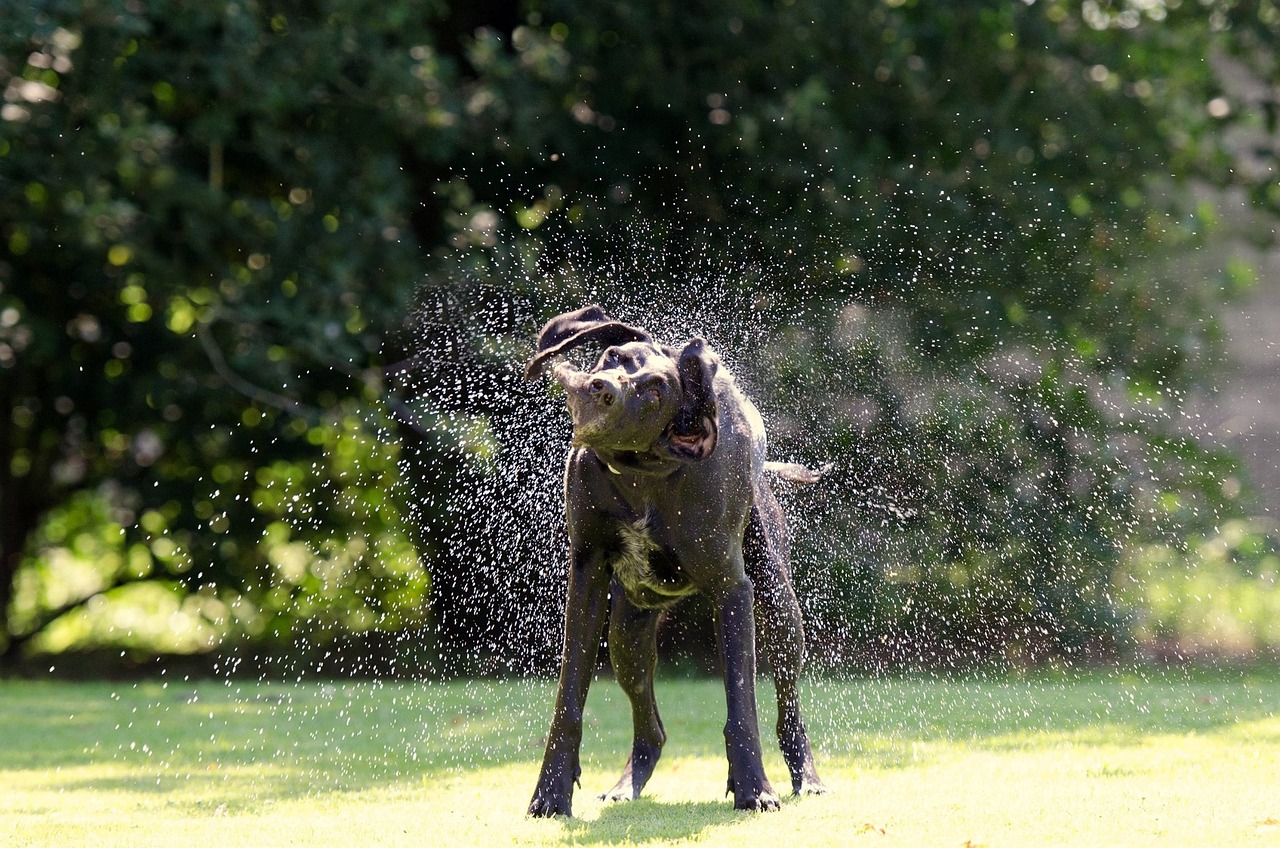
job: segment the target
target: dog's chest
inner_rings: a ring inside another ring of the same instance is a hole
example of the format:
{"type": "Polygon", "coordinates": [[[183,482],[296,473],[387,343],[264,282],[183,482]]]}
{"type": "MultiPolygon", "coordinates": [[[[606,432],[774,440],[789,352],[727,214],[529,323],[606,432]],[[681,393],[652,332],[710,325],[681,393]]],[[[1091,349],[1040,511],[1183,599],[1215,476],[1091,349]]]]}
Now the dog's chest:
{"type": "Polygon", "coordinates": [[[664,553],[662,545],[657,542],[648,515],[639,519],[620,522],[618,526],[619,551],[612,564],[613,573],[633,603],[644,607],[661,606],[694,591],[682,569],[674,559],[664,553]]]}

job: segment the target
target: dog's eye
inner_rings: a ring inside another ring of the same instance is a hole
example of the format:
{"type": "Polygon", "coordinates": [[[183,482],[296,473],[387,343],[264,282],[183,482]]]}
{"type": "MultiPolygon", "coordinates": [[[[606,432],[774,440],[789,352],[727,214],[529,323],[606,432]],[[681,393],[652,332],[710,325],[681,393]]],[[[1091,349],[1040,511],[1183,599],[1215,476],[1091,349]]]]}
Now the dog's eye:
{"type": "Polygon", "coordinates": [[[647,403],[659,402],[661,399],[661,394],[662,382],[660,378],[651,378],[637,383],[635,390],[637,395],[642,402],[647,403]]]}

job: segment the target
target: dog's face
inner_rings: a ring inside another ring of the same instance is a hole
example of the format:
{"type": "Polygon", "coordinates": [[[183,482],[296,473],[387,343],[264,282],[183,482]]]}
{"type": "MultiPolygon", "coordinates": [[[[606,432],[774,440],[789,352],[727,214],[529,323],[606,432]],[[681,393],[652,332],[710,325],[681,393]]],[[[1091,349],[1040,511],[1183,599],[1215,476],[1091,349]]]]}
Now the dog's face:
{"type": "Polygon", "coordinates": [[[607,348],[589,371],[582,371],[569,362],[561,362],[554,370],[554,375],[567,392],[568,406],[573,421],[575,445],[618,451],[646,451],[660,442],[679,409],[683,394],[676,360],[656,345],[646,342],[632,342],[607,348]]]}
{"type": "Polygon", "coordinates": [[[638,451],[695,463],[712,455],[719,434],[714,381],[720,361],[701,338],[692,339],[680,352],[658,343],[644,330],[613,320],[596,305],[550,319],[539,335],[537,351],[525,371],[530,380],[539,376],[552,358],[589,343],[604,346],[604,352],[588,372],[564,361],[555,368],[555,377],[566,389],[576,445],[606,451],[638,451]]]}

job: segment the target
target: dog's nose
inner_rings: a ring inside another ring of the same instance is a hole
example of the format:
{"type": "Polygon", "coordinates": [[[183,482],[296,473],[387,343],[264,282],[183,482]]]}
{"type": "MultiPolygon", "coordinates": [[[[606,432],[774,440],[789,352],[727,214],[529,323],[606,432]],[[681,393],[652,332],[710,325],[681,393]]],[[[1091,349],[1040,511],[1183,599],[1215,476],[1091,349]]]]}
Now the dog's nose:
{"type": "Polygon", "coordinates": [[[617,394],[616,388],[599,377],[591,381],[589,385],[589,391],[591,396],[596,403],[602,406],[610,406],[615,402],[617,394]]]}

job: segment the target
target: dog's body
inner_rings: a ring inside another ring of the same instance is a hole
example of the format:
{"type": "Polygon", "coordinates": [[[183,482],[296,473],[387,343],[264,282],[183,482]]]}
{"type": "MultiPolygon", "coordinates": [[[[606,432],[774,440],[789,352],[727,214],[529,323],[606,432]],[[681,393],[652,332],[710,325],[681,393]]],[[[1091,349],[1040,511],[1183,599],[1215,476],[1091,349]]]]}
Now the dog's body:
{"type": "Polygon", "coordinates": [[[696,591],[711,598],[729,706],[725,732],[731,790],[736,809],[777,810],[779,801],[763,771],[755,699],[755,626],[758,619],[778,691],[778,737],[796,794],[822,792],[799,707],[798,680],[803,662],[803,628],[791,583],[784,517],[765,476],[766,469],[794,479],[812,481],[806,469],[765,463],[765,432],[759,413],[701,339],[692,340],[681,352],[654,342],[647,332],[612,320],[595,306],[555,318],[544,327],[526,375],[537,378],[551,357],[588,342],[607,348],[591,372],[561,363],[554,373],[565,387],[574,424],[574,443],[566,469],[566,503],[570,553],[564,651],[555,709],[540,777],[528,812],[534,816],[571,815],[572,789],[578,778],[583,709],[607,608],[610,655],[616,676],[631,701],[634,723],[633,750],[620,780],[603,798],[625,801],[639,796],[659,756],[666,737],[653,695],[657,621],[659,610],[696,591]]]}

